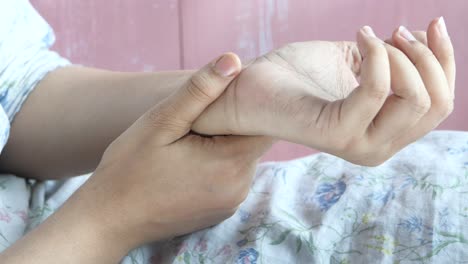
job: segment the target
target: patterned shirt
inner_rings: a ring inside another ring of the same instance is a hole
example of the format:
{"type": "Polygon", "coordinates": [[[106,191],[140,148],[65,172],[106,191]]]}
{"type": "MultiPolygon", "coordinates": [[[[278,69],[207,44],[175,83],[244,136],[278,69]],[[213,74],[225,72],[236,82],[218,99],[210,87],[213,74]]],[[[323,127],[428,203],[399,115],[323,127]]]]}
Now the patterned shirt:
{"type": "Polygon", "coordinates": [[[50,51],[49,47],[53,44],[55,39],[54,34],[50,27],[38,13],[34,9],[27,0],[0,0],[0,59],[0,153],[6,143],[9,134],[10,124],[14,117],[29,94],[40,80],[48,73],[58,67],[68,65],[68,61],[62,58],[54,52],[50,51]]]}

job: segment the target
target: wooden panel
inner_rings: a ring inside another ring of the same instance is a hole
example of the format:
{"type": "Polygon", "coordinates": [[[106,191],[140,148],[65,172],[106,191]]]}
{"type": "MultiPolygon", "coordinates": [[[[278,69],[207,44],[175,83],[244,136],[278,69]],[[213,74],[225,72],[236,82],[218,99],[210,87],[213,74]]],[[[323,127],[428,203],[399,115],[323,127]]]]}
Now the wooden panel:
{"type": "MultiPolygon", "coordinates": [[[[441,1],[433,0],[395,1],[355,0],[332,0],[328,1],[308,0],[238,0],[234,1],[190,0],[181,0],[182,16],[183,65],[187,68],[197,68],[226,50],[238,53],[244,59],[252,58],[289,42],[313,40],[353,40],[356,32],[362,25],[370,24],[381,37],[390,36],[391,32],[402,23],[412,29],[424,29],[432,18],[444,15],[457,52],[458,71],[456,109],[452,116],[439,127],[443,129],[468,130],[468,89],[466,89],[468,66],[468,32],[465,28],[468,24],[468,1],[463,0],[441,1]]],[[[267,160],[289,159],[309,153],[312,151],[292,144],[280,143],[266,156],[267,160]]]]}
{"type": "MultiPolygon", "coordinates": [[[[468,31],[464,28],[468,23],[468,17],[465,13],[468,8],[468,1],[462,0],[441,1],[435,0],[420,0],[410,1],[404,0],[386,1],[364,0],[331,0],[327,1],[311,0],[165,0],[115,0],[111,1],[89,0],[72,1],[60,0],[32,0],[33,3],[55,28],[58,40],[55,48],[76,63],[119,70],[156,70],[199,67],[221,53],[227,51],[234,51],[245,59],[254,57],[289,42],[319,39],[324,40],[352,40],[358,28],[366,24],[372,25],[379,35],[388,36],[392,30],[402,23],[412,29],[424,29],[430,19],[437,16],[443,15],[446,19],[456,50],[458,69],[456,109],[452,116],[440,126],[444,129],[468,130],[468,89],[464,89],[468,80],[468,45],[468,31]]],[[[286,143],[276,145],[274,150],[267,155],[266,159],[287,159],[310,153],[309,149],[286,143]]]]}
{"type": "Polygon", "coordinates": [[[76,63],[117,70],[136,71],[147,71],[175,69],[180,68],[179,43],[178,0],[115,0],[111,1],[89,0],[70,1],[66,0],[31,0],[33,4],[55,29],[57,40],[55,48],[64,56],[76,63]]]}

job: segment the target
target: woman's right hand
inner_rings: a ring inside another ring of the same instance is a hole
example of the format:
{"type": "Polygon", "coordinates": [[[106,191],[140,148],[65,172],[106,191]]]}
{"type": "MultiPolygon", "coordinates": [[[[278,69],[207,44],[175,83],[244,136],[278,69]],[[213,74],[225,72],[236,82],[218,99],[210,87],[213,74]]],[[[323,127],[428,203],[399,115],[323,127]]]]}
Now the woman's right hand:
{"type": "Polygon", "coordinates": [[[221,95],[230,82],[240,71],[240,61],[236,55],[228,53],[199,71],[180,89],[145,114],[107,148],[99,165],[94,174],[77,195],[78,199],[85,199],[84,195],[93,197],[93,203],[99,204],[95,213],[114,233],[115,230],[133,246],[146,242],[165,239],[195,231],[218,223],[231,216],[247,195],[258,159],[272,145],[272,140],[265,137],[241,136],[217,136],[209,138],[189,133],[193,123],[204,110],[221,95]]]}
{"type": "Polygon", "coordinates": [[[1,263],[29,263],[32,257],[35,263],[116,263],[129,251],[142,243],[166,239],[191,232],[214,225],[231,216],[248,193],[259,157],[271,146],[272,140],[266,137],[234,136],[217,136],[209,138],[190,134],[192,124],[205,109],[221,95],[230,82],[240,72],[240,62],[237,56],[226,53],[221,59],[208,65],[194,74],[184,86],[142,116],[107,148],[97,169],[88,181],[49,219],[0,256],[1,263]]]}

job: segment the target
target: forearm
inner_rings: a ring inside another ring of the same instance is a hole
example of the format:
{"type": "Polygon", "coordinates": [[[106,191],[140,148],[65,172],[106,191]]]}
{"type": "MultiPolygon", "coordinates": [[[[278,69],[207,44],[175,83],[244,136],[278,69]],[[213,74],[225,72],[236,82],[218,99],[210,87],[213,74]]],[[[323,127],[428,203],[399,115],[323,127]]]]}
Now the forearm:
{"type": "Polygon", "coordinates": [[[141,115],[188,80],[192,72],[186,71],[155,73],[121,73],[78,67],[70,67],[60,69],[48,75],[36,88],[27,99],[21,110],[13,121],[9,141],[0,158],[0,167],[2,171],[9,172],[22,176],[44,179],[78,175],[92,171],[97,165],[104,151],[110,143],[131,125],[141,115]]]}
{"type": "Polygon", "coordinates": [[[83,193],[79,190],[75,195],[70,198],[58,211],[47,219],[44,223],[40,225],[0,254],[0,263],[9,264],[23,264],[35,263],[39,264],[64,263],[68,263],[72,264],[77,263],[118,263],[123,256],[133,247],[141,241],[131,240],[129,235],[124,236],[114,229],[115,225],[112,221],[116,221],[111,216],[106,217],[106,210],[97,210],[96,205],[95,196],[89,193],[83,193]]]}

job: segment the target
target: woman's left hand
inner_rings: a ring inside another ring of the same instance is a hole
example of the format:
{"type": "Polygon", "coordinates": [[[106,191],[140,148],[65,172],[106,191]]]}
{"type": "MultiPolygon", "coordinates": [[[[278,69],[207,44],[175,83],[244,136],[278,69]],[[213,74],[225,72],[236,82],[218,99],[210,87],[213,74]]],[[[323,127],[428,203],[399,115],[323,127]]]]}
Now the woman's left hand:
{"type": "Polygon", "coordinates": [[[194,124],[195,131],[207,134],[228,134],[267,135],[305,145],[330,153],[357,164],[371,166],[380,164],[404,147],[427,133],[441,123],[453,110],[455,71],[454,50],[442,19],[434,19],[428,27],[427,46],[402,29],[394,32],[392,39],[394,46],[385,43],[376,36],[369,27],[362,28],[357,34],[357,45],[351,42],[327,42],[317,41],[291,44],[262,56],[247,66],[226,91],[194,124]]]}

